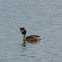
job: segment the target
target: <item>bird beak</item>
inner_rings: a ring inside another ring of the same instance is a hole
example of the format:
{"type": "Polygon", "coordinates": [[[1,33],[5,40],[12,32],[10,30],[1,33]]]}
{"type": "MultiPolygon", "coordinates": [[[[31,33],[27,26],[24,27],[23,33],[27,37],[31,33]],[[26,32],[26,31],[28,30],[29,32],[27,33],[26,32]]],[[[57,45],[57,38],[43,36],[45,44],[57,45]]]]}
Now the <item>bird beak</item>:
{"type": "Polygon", "coordinates": [[[19,28],[20,30],[21,33],[21,28],[19,28]]]}
{"type": "Polygon", "coordinates": [[[21,29],[20,27],[19,29],[21,29]]]}

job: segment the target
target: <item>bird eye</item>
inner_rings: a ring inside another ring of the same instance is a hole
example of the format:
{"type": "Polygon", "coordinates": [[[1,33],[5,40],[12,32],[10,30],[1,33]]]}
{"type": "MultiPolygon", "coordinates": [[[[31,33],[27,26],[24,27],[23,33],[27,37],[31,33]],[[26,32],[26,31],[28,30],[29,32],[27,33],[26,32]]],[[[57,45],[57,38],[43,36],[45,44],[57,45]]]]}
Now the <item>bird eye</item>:
{"type": "Polygon", "coordinates": [[[25,28],[20,29],[23,30],[25,28]]]}

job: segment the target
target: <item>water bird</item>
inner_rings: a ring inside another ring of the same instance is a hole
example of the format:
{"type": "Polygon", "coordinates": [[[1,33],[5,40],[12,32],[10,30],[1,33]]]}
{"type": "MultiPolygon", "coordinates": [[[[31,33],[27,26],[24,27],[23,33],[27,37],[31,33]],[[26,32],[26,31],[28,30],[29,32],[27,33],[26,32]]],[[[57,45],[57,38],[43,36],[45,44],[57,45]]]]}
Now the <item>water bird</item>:
{"type": "Polygon", "coordinates": [[[33,42],[40,41],[41,40],[40,36],[36,35],[31,35],[26,37],[26,30],[23,26],[23,28],[20,28],[20,32],[22,32],[23,36],[23,41],[24,43],[23,44],[25,45],[25,41],[32,43],[33,42]]]}

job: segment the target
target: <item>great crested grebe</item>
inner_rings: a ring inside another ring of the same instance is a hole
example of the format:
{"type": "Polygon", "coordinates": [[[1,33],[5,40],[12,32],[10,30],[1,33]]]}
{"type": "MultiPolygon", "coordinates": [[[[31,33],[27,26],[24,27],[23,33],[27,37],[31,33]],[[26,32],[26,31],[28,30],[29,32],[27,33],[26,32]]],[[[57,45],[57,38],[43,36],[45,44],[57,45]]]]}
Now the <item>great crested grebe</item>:
{"type": "Polygon", "coordinates": [[[26,29],[24,28],[20,28],[20,33],[21,31],[23,35],[23,39],[24,43],[22,44],[25,44],[25,41],[32,43],[33,42],[40,41],[41,40],[40,36],[36,35],[31,35],[26,37],[26,29]]]}

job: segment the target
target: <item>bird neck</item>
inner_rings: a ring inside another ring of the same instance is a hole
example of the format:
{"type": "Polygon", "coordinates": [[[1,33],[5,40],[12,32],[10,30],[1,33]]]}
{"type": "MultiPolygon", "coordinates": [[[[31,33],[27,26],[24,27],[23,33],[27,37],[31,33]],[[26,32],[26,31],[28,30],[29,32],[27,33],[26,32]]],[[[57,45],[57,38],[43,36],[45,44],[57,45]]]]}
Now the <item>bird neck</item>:
{"type": "Polygon", "coordinates": [[[25,43],[26,35],[27,34],[23,34],[23,41],[24,43],[22,44],[27,44],[25,43]]]}

